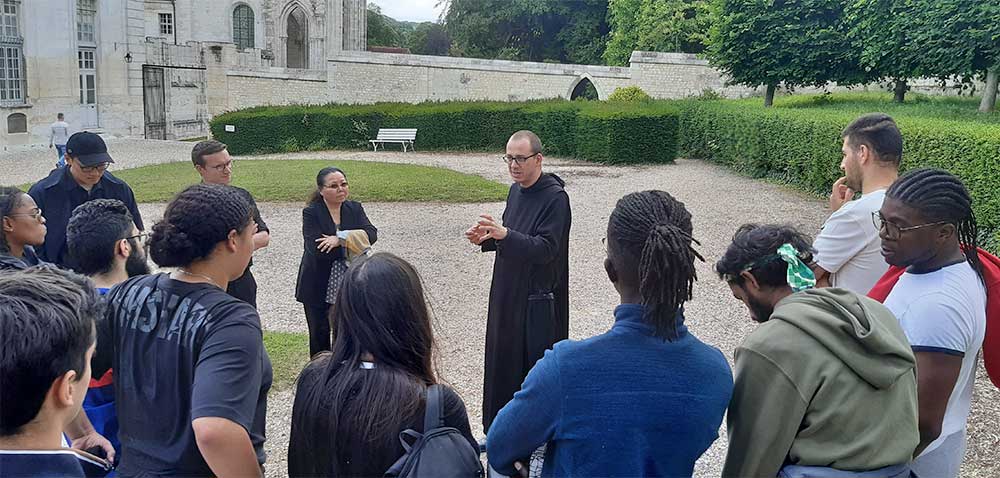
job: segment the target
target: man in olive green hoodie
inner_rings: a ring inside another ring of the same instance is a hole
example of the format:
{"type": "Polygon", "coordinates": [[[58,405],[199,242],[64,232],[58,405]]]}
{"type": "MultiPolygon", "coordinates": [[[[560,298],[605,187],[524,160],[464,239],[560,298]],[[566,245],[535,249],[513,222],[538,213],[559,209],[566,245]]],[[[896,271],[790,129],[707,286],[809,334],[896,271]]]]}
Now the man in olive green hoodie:
{"type": "Polygon", "coordinates": [[[728,282],[735,296],[746,304],[754,321],[761,323],[735,351],[735,388],[727,418],[729,445],[723,476],[731,477],[869,476],[882,478],[908,476],[908,465],[918,441],[915,359],[904,333],[894,315],[878,302],[842,289],[814,289],[815,280],[807,264],[812,262],[811,240],[789,227],[745,225],[738,230],[724,257],[716,265],[716,271],[728,282]]]}

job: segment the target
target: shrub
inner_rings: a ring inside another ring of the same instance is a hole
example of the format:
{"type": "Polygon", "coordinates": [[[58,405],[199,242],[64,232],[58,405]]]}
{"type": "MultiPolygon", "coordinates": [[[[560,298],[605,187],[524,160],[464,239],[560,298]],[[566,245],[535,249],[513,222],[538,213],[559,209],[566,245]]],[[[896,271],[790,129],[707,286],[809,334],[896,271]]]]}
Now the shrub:
{"type": "Polygon", "coordinates": [[[226,143],[233,154],[256,154],[295,151],[325,147],[333,149],[365,148],[380,128],[418,128],[416,149],[420,151],[456,150],[463,151],[503,151],[510,134],[520,129],[531,129],[543,140],[545,154],[557,156],[576,156],[590,161],[651,163],[672,161],[675,157],[678,120],[678,110],[668,102],[646,102],[641,105],[617,103],[554,101],[535,101],[520,103],[476,102],[445,102],[416,104],[399,104],[262,107],[227,113],[214,118],[210,125],[214,137],[226,143]],[[225,132],[225,125],[235,125],[235,133],[225,132]]]}
{"type": "MultiPolygon", "coordinates": [[[[834,181],[843,174],[838,167],[841,161],[842,129],[865,110],[855,111],[843,103],[843,95],[832,95],[820,101],[823,106],[810,108],[803,105],[816,100],[796,99],[793,106],[769,108],[745,101],[685,101],[680,103],[679,154],[683,157],[708,159],[722,163],[751,176],[774,178],[813,192],[826,194],[834,181]],[[828,106],[841,103],[840,109],[828,106]]],[[[951,171],[965,182],[973,198],[983,243],[996,252],[1000,244],[1000,127],[991,120],[942,119],[934,114],[922,115],[922,106],[886,112],[894,116],[904,137],[903,171],[919,167],[937,167],[951,171]]],[[[886,104],[869,106],[867,111],[886,110],[886,104]]]]}
{"type": "Polygon", "coordinates": [[[637,86],[631,86],[627,87],[620,87],[615,89],[613,93],[609,96],[608,101],[617,102],[639,102],[650,101],[653,99],[643,90],[637,86]]]}

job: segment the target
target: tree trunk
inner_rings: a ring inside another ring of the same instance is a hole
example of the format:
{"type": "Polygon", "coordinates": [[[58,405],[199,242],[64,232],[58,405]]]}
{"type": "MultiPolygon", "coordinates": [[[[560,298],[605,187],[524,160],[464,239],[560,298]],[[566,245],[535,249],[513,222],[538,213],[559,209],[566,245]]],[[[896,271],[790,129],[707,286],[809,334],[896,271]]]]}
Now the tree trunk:
{"type": "Polygon", "coordinates": [[[905,98],[905,93],[908,91],[909,87],[906,79],[897,79],[893,90],[894,94],[894,103],[903,103],[905,98]]]}
{"type": "Polygon", "coordinates": [[[987,76],[986,85],[981,103],[979,109],[980,112],[990,112],[994,111],[998,93],[998,83],[1000,83],[1000,65],[988,71],[987,76]]]}
{"type": "Polygon", "coordinates": [[[775,83],[767,85],[764,103],[764,107],[772,107],[773,103],[776,87],[775,83]]]}

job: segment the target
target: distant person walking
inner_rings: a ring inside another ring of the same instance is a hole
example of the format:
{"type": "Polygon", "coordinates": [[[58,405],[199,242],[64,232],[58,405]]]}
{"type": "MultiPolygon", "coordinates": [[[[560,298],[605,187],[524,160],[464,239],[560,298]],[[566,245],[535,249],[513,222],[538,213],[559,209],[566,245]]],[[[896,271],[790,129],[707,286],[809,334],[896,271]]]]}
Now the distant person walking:
{"type": "Polygon", "coordinates": [[[66,147],[69,137],[69,125],[65,120],[63,113],[58,113],[57,117],[57,121],[50,125],[50,141],[49,148],[55,147],[57,151],[58,160],[56,164],[57,168],[62,168],[65,164],[65,159],[66,147]]]}

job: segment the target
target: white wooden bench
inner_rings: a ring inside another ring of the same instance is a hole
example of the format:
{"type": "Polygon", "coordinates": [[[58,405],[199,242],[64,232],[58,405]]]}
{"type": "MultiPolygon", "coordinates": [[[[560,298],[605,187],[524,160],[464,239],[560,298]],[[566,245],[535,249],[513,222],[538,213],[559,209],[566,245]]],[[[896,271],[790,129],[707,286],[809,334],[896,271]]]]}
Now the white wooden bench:
{"type": "Polygon", "coordinates": [[[377,151],[380,144],[385,148],[385,143],[398,143],[402,145],[404,153],[407,149],[408,144],[411,151],[414,150],[414,143],[418,129],[379,129],[376,139],[370,141],[373,147],[373,151],[377,151]]]}

